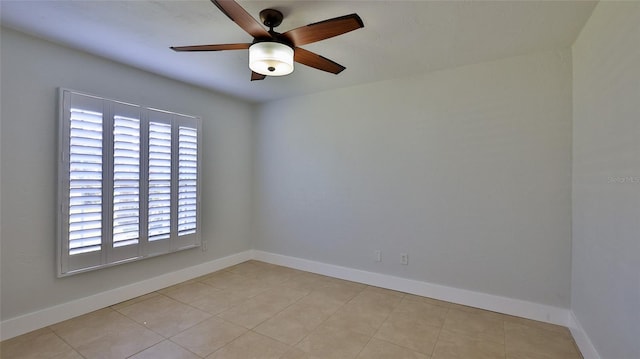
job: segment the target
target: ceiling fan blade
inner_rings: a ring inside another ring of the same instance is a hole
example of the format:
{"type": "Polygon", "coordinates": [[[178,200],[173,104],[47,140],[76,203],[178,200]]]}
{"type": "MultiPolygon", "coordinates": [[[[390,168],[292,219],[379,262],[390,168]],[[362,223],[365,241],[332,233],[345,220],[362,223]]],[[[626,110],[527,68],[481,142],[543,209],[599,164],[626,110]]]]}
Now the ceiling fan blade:
{"type": "Polygon", "coordinates": [[[301,46],[336,36],[364,27],[364,23],[356,13],[330,19],[300,27],[283,33],[295,46],[301,46]]]}
{"type": "Polygon", "coordinates": [[[260,74],[252,71],[251,77],[251,81],[262,80],[264,80],[266,77],[266,75],[260,74]]]}
{"type": "Polygon", "coordinates": [[[237,3],[232,0],[211,0],[214,5],[215,5],[226,15],[233,21],[248,33],[255,38],[271,38],[271,36],[257,20],[256,20],[237,3]]]}
{"type": "Polygon", "coordinates": [[[322,56],[307,50],[297,47],[294,50],[294,61],[317,69],[335,74],[342,72],[345,68],[345,67],[337,63],[322,56]]]}
{"type": "Polygon", "coordinates": [[[252,45],[249,43],[238,43],[234,44],[225,44],[203,45],[185,46],[169,47],[175,51],[212,51],[235,50],[240,50],[247,49],[252,45]]]}

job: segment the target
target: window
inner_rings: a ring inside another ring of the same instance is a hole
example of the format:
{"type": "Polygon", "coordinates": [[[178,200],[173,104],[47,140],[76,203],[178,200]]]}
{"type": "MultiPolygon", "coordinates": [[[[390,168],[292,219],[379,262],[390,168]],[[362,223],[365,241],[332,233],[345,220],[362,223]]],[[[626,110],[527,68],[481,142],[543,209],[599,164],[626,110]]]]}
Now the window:
{"type": "Polygon", "coordinates": [[[201,119],[193,117],[134,105],[61,89],[60,94],[60,137],[59,196],[58,275],[62,276],[200,246],[200,147],[201,119]]]}

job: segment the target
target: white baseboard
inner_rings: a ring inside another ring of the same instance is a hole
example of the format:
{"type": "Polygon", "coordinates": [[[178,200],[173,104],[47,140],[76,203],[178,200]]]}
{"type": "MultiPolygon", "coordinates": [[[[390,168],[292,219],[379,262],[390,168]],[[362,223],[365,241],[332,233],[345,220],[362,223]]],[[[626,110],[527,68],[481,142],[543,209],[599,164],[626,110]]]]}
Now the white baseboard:
{"type": "Polygon", "coordinates": [[[573,311],[571,311],[570,316],[570,323],[568,326],[574,338],[574,339],[582,354],[584,359],[601,359],[601,357],[595,348],[593,344],[573,311]]]}
{"type": "Polygon", "coordinates": [[[253,251],[249,250],[162,275],[79,299],[6,320],[0,322],[0,340],[5,340],[38,329],[124,301],[185,281],[252,259],[253,251]]]}
{"type": "Polygon", "coordinates": [[[253,259],[315,273],[380,287],[433,298],[455,303],[530,319],[565,326],[570,326],[570,311],[566,309],[505,297],[456,288],[409,279],[350,268],[256,250],[255,249],[253,259]]]}

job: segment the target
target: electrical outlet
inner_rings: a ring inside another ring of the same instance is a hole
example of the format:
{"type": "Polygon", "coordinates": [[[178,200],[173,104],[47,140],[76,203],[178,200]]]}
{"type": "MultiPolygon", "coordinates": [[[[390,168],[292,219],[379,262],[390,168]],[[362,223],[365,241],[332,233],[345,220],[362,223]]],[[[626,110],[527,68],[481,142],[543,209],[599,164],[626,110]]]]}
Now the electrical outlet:
{"type": "Polygon", "coordinates": [[[406,253],[401,253],[400,256],[400,263],[403,265],[408,265],[408,254],[406,253]]]}
{"type": "Polygon", "coordinates": [[[201,250],[204,251],[202,252],[207,251],[207,241],[202,241],[201,246],[201,250]]]}
{"type": "Polygon", "coordinates": [[[375,259],[376,262],[380,262],[382,261],[381,252],[380,250],[376,250],[374,253],[375,259]]]}

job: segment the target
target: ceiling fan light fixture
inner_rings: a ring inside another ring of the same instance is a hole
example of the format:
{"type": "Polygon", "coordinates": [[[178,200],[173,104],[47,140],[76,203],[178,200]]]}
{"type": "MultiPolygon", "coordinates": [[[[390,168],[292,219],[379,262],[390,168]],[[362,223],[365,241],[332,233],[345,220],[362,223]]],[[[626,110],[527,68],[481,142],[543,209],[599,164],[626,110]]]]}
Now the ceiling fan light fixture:
{"type": "Polygon", "coordinates": [[[249,47],[249,66],[251,70],[262,75],[273,76],[283,76],[292,73],[294,69],[294,52],[293,48],[285,44],[277,42],[265,41],[267,42],[259,42],[255,43],[249,47]]]}

